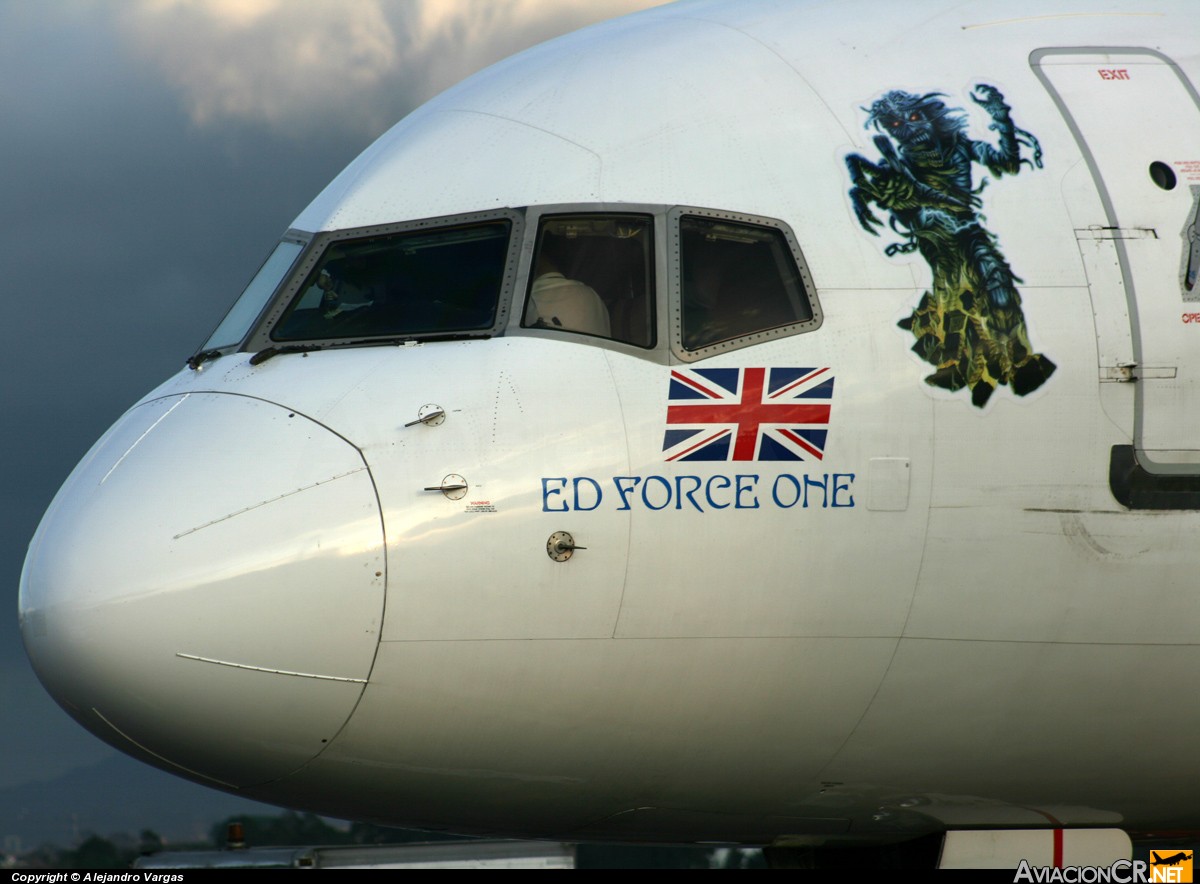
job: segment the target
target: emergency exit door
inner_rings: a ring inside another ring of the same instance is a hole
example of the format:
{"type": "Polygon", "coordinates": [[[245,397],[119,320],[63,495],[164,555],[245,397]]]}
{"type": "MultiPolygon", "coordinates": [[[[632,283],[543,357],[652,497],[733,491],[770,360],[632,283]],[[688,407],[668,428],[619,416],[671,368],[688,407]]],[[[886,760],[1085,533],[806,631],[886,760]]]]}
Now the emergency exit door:
{"type": "Polygon", "coordinates": [[[1134,443],[1138,463],[1150,473],[1200,473],[1200,307],[1200,246],[1197,242],[1197,208],[1200,203],[1200,97],[1179,67],[1159,52],[1141,49],[1055,49],[1036,52],[1031,60],[1071,126],[1100,193],[1106,216],[1077,235],[1112,239],[1118,257],[1127,300],[1133,352],[1125,365],[1100,365],[1102,380],[1133,383],[1134,443]]]}

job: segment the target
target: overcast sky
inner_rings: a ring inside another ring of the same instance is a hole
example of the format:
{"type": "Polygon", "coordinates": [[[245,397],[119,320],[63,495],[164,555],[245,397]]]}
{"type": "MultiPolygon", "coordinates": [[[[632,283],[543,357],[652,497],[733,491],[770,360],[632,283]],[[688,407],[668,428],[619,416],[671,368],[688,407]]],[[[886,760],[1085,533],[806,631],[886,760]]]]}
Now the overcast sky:
{"type": "Polygon", "coordinates": [[[329,180],[390,125],[424,101],[473,72],[535,43],[603,19],[654,4],[653,0],[263,0],[58,0],[44,3],[0,0],[0,261],[7,332],[0,350],[0,465],[0,606],[0,788],[47,779],[115,753],[71,721],[43,692],[25,658],[16,623],[17,586],[26,546],[53,494],[94,440],[135,400],[176,370],[207,336],[280,234],[329,180]]]}

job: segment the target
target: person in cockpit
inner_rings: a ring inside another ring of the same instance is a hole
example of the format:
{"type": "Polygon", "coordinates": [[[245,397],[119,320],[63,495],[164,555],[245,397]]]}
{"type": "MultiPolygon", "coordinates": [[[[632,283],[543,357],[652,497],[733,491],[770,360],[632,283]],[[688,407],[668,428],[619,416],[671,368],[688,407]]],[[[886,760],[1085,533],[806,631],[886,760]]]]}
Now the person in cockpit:
{"type": "Polygon", "coordinates": [[[550,237],[544,237],[539,254],[526,317],[526,323],[540,327],[559,329],[606,337],[611,337],[611,323],[608,310],[598,293],[584,282],[567,278],[558,268],[558,258],[554,253],[550,237]]]}
{"type": "Polygon", "coordinates": [[[322,291],[322,309],[326,319],[332,318],[340,313],[356,310],[372,304],[375,299],[371,288],[354,281],[358,274],[362,274],[365,263],[362,258],[353,255],[343,259],[332,261],[318,275],[317,285],[322,291]]]}

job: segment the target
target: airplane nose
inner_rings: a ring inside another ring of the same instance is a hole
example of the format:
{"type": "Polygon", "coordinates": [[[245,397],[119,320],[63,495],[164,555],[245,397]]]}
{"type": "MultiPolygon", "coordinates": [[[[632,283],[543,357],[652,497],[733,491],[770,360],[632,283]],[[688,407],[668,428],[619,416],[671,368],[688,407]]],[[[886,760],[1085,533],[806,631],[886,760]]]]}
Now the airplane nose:
{"type": "Polygon", "coordinates": [[[263,783],[290,772],[318,754],[347,720],[362,692],[377,648],[386,579],[381,517],[371,475],[356,447],[312,419],[262,400],[214,392],[153,399],[132,409],[95,445],[55,497],[30,545],[20,587],[21,630],[28,653],[40,680],[59,703],[83,725],[122,750],[167,769],[237,787],[263,783]]]}

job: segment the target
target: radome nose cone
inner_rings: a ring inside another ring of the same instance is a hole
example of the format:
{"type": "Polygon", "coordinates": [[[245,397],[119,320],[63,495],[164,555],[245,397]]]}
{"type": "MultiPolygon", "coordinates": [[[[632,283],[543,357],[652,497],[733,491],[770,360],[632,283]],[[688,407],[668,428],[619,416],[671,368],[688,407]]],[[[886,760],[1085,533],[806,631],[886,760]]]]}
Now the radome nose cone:
{"type": "Polygon", "coordinates": [[[234,786],[263,782],[295,769],[320,751],[347,719],[365,684],[378,640],[385,584],[381,520],[372,480],[357,449],[320,424],[260,399],[220,394],[191,394],[155,400],[134,408],[92,449],[55,498],[31,544],[20,586],[21,631],[33,665],[49,692],[85,726],[127,752],[234,786]]]}

